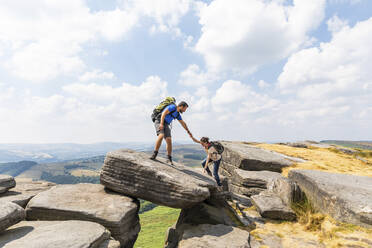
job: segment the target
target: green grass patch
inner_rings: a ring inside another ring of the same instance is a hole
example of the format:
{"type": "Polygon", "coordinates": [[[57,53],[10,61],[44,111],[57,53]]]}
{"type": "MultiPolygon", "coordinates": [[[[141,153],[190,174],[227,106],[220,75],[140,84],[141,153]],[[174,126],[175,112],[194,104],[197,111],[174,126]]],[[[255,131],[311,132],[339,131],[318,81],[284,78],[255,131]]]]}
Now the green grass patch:
{"type": "Polygon", "coordinates": [[[158,206],[151,210],[139,215],[140,218],[141,228],[139,235],[134,247],[137,248],[163,248],[164,246],[165,236],[167,229],[173,225],[177,220],[181,209],[175,209],[167,207],[162,206],[158,206]]]}

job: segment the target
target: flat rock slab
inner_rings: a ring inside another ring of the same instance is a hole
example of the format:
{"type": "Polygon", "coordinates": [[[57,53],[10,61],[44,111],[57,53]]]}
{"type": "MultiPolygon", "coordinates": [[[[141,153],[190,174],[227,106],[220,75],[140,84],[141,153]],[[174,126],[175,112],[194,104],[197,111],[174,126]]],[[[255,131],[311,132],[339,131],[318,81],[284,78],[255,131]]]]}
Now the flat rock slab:
{"type": "Polygon", "coordinates": [[[260,193],[266,189],[261,188],[257,188],[253,187],[248,188],[241,186],[235,185],[234,183],[230,183],[228,187],[229,187],[229,190],[231,193],[243,195],[249,197],[253,195],[256,195],[260,193]]]}
{"type": "Polygon", "coordinates": [[[110,232],[104,227],[97,223],[71,220],[72,221],[24,221],[8,229],[0,234],[0,247],[9,248],[59,248],[92,248],[90,247],[99,248],[119,247],[115,243],[110,241],[110,232]]]}
{"type": "Polygon", "coordinates": [[[271,181],[278,178],[283,178],[283,177],[280,173],[276,172],[268,171],[250,171],[238,169],[236,169],[234,175],[235,175],[233,179],[235,184],[237,184],[248,188],[252,187],[257,188],[267,189],[267,184],[271,181]]]}
{"type": "Polygon", "coordinates": [[[320,211],[331,216],[337,220],[362,226],[372,228],[372,178],[365,176],[359,176],[344,174],[333,173],[311,170],[291,170],[288,177],[296,182],[315,208],[320,211]]]}
{"type": "Polygon", "coordinates": [[[225,148],[223,155],[223,160],[232,165],[236,167],[244,170],[257,171],[265,170],[270,171],[281,172],[282,168],[290,166],[292,163],[291,161],[276,153],[254,146],[242,143],[236,142],[225,142],[221,142],[225,148]]]}
{"type": "Polygon", "coordinates": [[[16,204],[9,202],[5,202],[1,203],[0,201],[0,232],[17,223],[21,221],[25,218],[26,215],[24,209],[19,206],[16,204]]]}
{"type": "Polygon", "coordinates": [[[0,202],[11,202],[15,203],[24,208],[25,208],[30,199],[39,193],[49,189],[55,185],[54,183],[43,181],[33,181],[32,179],[24,178],[16,178],[16,184],[15,188],[13,188],[5,193],[1,194],[0,195],[0,202]]]}
{"type": "Polygon", "coordinates": [[[277,195],[272,193],[267,192],[263,192],[258,195],[255,195],[251,197],[253,203],[256,207],[261,216],[265,218],[280,220],[287,220],[292,221],[296,219],[296,216],[292,209],[283,203],[282,199],[277,195]]]}
{"type": "Polygon", "coordinates": [[[250,236],[249,232],[238,228],[224,225],[216,225],[202,224],[204,225],[190,226],[185,229],[183,234],[182,239],[179,243],[179,248],[208,248],[212,247],[217,248],[250,248],[249,240],[250,236]]]}
{"type": "Polygon", "coordinates": [[[194,169],[176,163],[173,166],[166,163],[161,159],[154,161],[149,159],[149,155],[144,153],[128,150],[116,150],[118,151],[109,152],[106,156],[100,179],[102,184],[111,190],[125,194],[130,196],[147,200],[157,204],[177,208],[189,208],[201,202],[210,197],[212,191],[216,191],[216,184],[213,179],[200,173],[194,169]]]}
{"type": "Polygon", "coordinates": [[[4,175],[1,174],[0,177],[0,193],[3,193],[16,186],[16,183],[13,177],[12,176],[4,175]]]}
{"type": "Polygon", "coordinates": [[[96,222],[104,226],[109,229],[113,237],[120,242],[122,246],[131,247],[134,243],[140,230],[139,218],[138,216],[139,204],[138,200],[112,192],[106,191],[102,185],[94,184],[77,184],[73,185],[58,185],[44,192],[40,193],[29,201],[26,210],[28,220],[80,220],[96,222]]]}

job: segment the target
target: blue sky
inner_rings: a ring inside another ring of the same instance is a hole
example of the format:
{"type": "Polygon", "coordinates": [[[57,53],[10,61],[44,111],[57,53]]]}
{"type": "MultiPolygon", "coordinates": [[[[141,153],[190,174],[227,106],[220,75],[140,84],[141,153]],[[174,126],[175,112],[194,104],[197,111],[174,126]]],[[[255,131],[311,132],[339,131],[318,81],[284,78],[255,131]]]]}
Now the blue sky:
{"type": "MultiPolygon", "coordinates": [[[[104,141],[151,141],[155,139],[155,131],[149,117],[154,106],[166,96],[174,96],[179,100],[186,100],[191,105],[184,118],[195,137],[209,136],[213,139],[260,141],[311,140],[334,139],[371,140],[372,110],[372,21],[372,2],[365,0],[316,0],[312,1],[260,0],[218,0],[210,1],[188,0],[110,0],[22,1],[7,1],[0,6],[0,114],[2,118],[0,129],[0,143],[38,143],[67,142],[88,143],[104,141]]],[[[187,140],[188,136],[177,123],[173,123],[173,136],[176,141],[187,140]]]]}

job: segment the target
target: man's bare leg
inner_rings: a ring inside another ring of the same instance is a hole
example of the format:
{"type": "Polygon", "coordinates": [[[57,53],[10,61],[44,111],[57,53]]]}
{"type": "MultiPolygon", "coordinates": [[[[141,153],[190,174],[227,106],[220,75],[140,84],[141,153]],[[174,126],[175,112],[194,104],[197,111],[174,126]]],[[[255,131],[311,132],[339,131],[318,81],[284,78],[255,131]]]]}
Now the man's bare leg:
{"type": "Polygon", "coordinates": [[[167,150],[167,155],[170,156],[172,155],[172,141],[171,137],[168,137],[164,140],[166,140],[167,150]]]}
{"type": "Polygon", "coordinates": [[[149,158],[155,160],[158,154],[158,152],[162,143],[163,137],[164,139],[164,134],[162,133],[160,133],[157,138],[155,145],[154,151],[152,156],[149,158]]]}
{"type": "Polygon", "coordinates": [[[162,143],[163,137],[164,139],[164,134],[162,133],[160,133],[157,138],[155,145],[155,149],[153,150],[158,151],[159,151],[160,147],[162,143]]]}
{"type": "Polygon", "coordinates": [[[171,164],[173,164],[172,159],[172,141],[171,137],[168,137],[164,140],[166,140],[167,148],[168,159],[171,164]]]}

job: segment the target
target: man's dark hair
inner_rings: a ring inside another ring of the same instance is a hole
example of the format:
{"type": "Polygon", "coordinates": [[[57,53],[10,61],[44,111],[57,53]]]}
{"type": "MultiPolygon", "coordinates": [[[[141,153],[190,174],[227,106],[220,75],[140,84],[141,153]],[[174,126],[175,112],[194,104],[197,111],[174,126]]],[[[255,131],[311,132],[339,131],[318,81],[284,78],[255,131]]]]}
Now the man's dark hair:
{"type": "Polygon", "coordinates": [[[180,107],[189,107],[189,106],[185,101],[181,101],[178,105],[180,107]]]}
{"type": "Polygon", "coordinates": [[[209,143],[209,138],[207,137],[203,137],[199,140],[204,143],[209,143]]]}

